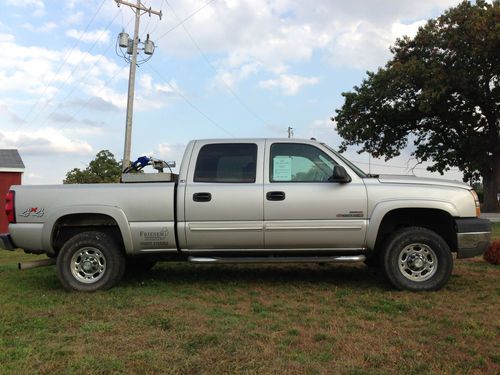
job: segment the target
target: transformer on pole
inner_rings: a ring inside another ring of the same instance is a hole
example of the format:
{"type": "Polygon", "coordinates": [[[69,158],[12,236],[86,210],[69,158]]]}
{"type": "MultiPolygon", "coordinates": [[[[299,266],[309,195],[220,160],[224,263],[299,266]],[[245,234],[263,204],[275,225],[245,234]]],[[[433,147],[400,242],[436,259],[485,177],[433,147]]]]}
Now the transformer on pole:
{"type": "Polygon", "coordinates": [[[139,38],[139,28],[141,15],[148,13],[151,18],[151,14],[158,15],[161,21],[162,12],[147,8],[142,4],[140,0],[135,4],[122,0],[115,0],[118,7],[122,4],[130,7],[135,13],[135,19],[134,36],[132,40],[124,30],[118,35],[116,49],[126,61],[130,63],[129,78],[127,106],[125,134],[124,151],[122,166],[123,170],[130,166],[131,140],[133,112],[136,66],[149,60],[153,55],[155,48],[154,42],[150,39],[148,34],[145,42],[143,44],[139,38]],[[147,57],[138,61],[137,56],[140,49],[147,57]],[[143,47],[139,48],[140,43],[143,47]]]}

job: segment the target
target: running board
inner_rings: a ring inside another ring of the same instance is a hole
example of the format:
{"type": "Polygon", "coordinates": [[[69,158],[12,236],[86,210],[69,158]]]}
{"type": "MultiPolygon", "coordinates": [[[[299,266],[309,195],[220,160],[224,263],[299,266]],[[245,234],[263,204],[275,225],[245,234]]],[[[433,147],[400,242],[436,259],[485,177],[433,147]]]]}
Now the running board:
{"type": "Polygon", "coordinates": [[[286,256],[274,257],[276,256],[260,257],[199,257],[189,256],[188,261],[192,263],[206,264],[211,263],[223,263],[227,264],[234,263],[346,263],[361,262],[367,259],[365,255],[356,255],[354,256],[322,256],[300,257],[286,256]]]}

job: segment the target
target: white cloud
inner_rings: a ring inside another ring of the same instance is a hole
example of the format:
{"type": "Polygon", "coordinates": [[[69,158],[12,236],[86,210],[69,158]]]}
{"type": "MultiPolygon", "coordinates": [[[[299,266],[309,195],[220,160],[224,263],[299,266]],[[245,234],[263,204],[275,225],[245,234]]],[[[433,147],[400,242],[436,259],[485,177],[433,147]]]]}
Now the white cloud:
{"type": "Polygon", "coordinates": [[[0,33],[0,43],[5,42],[13,42],[15,38],[14,37],[14,36],[10,34],[0,33]]]}
{"type": "Polygon", "coordinates": [[[102,29],[91,31],[86,32],[73,29],[71,29],[66,32],[66,35],[72,38],[80,40],[87,43],[93,43],[95,42],[103,44],[109,43],[110,39],[110,31],[102,29]]]}
{"type": "Polygon", "coordinates": [[[171,144],[166,142],[158,144],[156,151],[151,155],[153,156],[166,161],[176,161],[176,166],[177,167],[173,168],[174,173],[178,171],[183,157],[186,146],[186,144],[179,143],[171,144]]]}
{"type": "Polygon", "coordinates": [[[43,32],[47,32],[55,29],[56,27],[57,29],[57,24],[54,22],[45,22],[39,29],[38,27],[38,31],[43,32]]]}
{"type": "Polygon", "coordinates": [[[417,34],[418,28],[423,26],[426,24],[427,20],[420,20],[412,23],[406,24],[399,22],[393,23],[391,29],[393,39],[398,38],[405,36],[413,37],[417,34]]]}
{"type": "Polygon", "coordinates": [[[183,93],[182,92],[179,86],[175,80],[169,80],[171,81],[167,84],[155,84],[155,90],[160,94],[162,94],[172,96],[179,96],[183,93]]]}
{"type": "Polygon", "coordinates": [[[84,91],[92,96],[102,99],[105,102],[112,104],[115,107],[121,109],[126,109],[126,93],[120,92],[110,87],[102,87],[102,85],[96,84],[84,84],[84,91]]]}
{"type": "Polygon", "coordinates": [[[272,79],[259,82],[259,86],[266,89],[272,89],[277,88],[281,89],[284,95],[291,96],[296,95],[303,86],[310,85],[316,85],[320,80],[316,77],[307,77],[296,75],[282,74],[276,79],[272,79]]]}
{"type": "Polygon", "coordinates": [[[79,127],[71,131],[76,134],[84,136],[93,136],[102,135],[105,133],[103,128],[102,127],[92,126],[88,126],[84,127],[79,127]]]}
{"type": "Polygon", "coordinates": [[[38,174],[34,173],[28,173],[27,176],[30,180],[31,179],[35,180],[40,179],[43,177],[38,174]]]}
{"type": "MultiPolygon", "coordinates": [[[[418,2],[397,2],[386,0],[371,2],[360,0],[343,1],[317,0],[310,2],[287,0],[244,0],[238,1],[222,0],[211,4],[184,23],[196,42],[206,54],[218,56],[216,81],[222,81],[231,87],[261,71],[271,72],[277,75],[287,73],[293,64],[311,61],[315,52],[322,52],[333,65],[350,67],[362,70],[373,69],[383,64],[390,56],[388,48],[399,37],[406,34],[412,36],[430,15],[435,16],[446,8],[457,4],[460,0],[422,0],[418,2]],[[251,66],[255,69],[250,73],[242,71],[244,66],[251,66]]],[[[165,11],[165,19],[160,22],[153,38],[160,46],[160,50],[181,58],[199,56],[199,51],[186,34],[182,27],[178,27],[168,35],[160,37],[179,22],[172,13],[165,11]]],[[[201,5],[197,0],[172,0],[171,4],[180,19],[184,19],[201,5]]]]}
{"type": "Polygon", "coordinates": [[[34,17],[41,17],[45,15],[46,14],[44,1],[42,0],[7,0],[7,4],[11,6],[22,8],[28,8],[33,10],[32,14],[30,14],[34,17]]]}
{"type": "Polygon", "coordinates": [[[28,30],[34,32],[46,32],[54,30],[58,25],[54,22],[45,22],[45,23],[38,27],[36,27],[30,23],[27,23],[23,24],[23,27],[28,30]]]}
{"type": "Polygon", "coordinates": [[[165,106],[170,103],[165,99],[168,97],[177,97],[182,95],[182,91],[175,80],[171,80],[167,83],[154,83],[153,78],[151,75],[144,73],[139,77],[139,89],[136,96],[136,103],[135,107],[139,110],[157,109],[165,106]]]}
{"type": "Polygon", "coordinates": [[[19,126],[26,123],[22,118],[17,115],[14,111],[10,109],[8,104],[0,100],[0,111],[1,117],[3,121],[0,122],[0,125],[6,125],[4,122],[6,119],[8,123],[12,123],[16,125],[17,126],[19,126]]]}
{"type": "MultiPolygon", "coordinates": [[[[61,57],[61,52],[37,47],[25,47],[15,43],[13,36],[6,34],[0,34],[0,49],[9,51],[0,61],[0,79],[2,83],[0,86],[0,92],[21,92],[25,94],[38,94],[50,81],[54,81],[53,84],[60,80],[60,76],[56,78],[53,71],[55,65],[61,57]]],[[[54,86],[47,87],[46,94],[50,95],[57,90],[54,86]]]]}
{"type": "Polygon", "coordinates": [[[0,33],[0,49],[11,51],[0,62],[0,137],[0,147],[18,147],[24,154],[40,156],[47,154],[86,155],[94,151],[87,139],[102,135],[109,121],[97,123],[80,117],[93,116],[83,111],[94,110],[107,111],[106,115],[117,108],[114,103],[122,102],[125,108],[126,90],[119,91],[112,87],[121,80],[127,80],[127,68],[122,68],[112,61],[101,55],[94,55],[74,49],[60,70],[61,62],[69,51],[27,46],[17,43],[12,35],[0,33]]]}
{"type": "Polygon", "coordinates": [[[153,86],[152,81],[152,76],[148,74],[142,74],[139,79],[139,85],[145,90],[152,90],[153,86]]]}
{"type": "Polygon", "coordinates": [[[68,138],[60,130],[53,128],[49,128],[34,130],[25,129],[27,130],[7,131],[0,131],[0,148],[16,148],[22,153],[28,155],[63,154],[76,154],[85,155],[92,154],[93,150],[90,144],[81,140],[68,138]]]}
{"type": "Polygon", "coordinates": [[[26,8],[24,7],[29,7],[44,8],[45,6],[43,0],[7,0],[7,3],[12,6],[21,7],[26,8]]]}
{"type": "Polygon", "coordinates": [[[37,111],[49,110],[56,105],[61,105],[61,100],[66,100],[72,95],[78,94],[82,91],[97,97],[102,97],[99,92],[106,82],[110,82],[111,77],[115,82],[127,78],[126,69],[120,67],[113,61],[102,55],[95,55],[75,49],[67,56],[68,50],[54,50],[37,47],[27,47],[16,43],[11,34],[0,34],[0,49],[10,51],[0,61],[0,92],[7,93],[12,96],[18,93],[22,94],[21,99],[29,103],[37,103],[37,111]],[[60,68],[61,62],[65,57],[65,64],[60,68]],[[66,96],[57,95],[63,90],[66,96]]]}
{"type": "Polygon", "coordinates": [[[82,23],[85,18],[85,13],[80,11],[76,12],[72,12],[69,16],[65,18],[64,23],[67,25],[73,25],[82,23]]]}
{"type": "Polygon", "coordinates": [[[64,5],[66,9],[73,10],[77,2],[78,1],[72,0],[66,0],[64,5]]]}
{"type": "Polygon", "coordinates": [[[214,81],[215,85],[219,86],[226,90],[228,86],[231,90],[241,81],[246,79],[251,76],[258,73],[262,68],[262,64],[258,62],[244,64],[236,68],[231,68],[229,67],[218,70],[214,81]]]}
{"type": "MultiPolygon", "coordinates": [[[[155,83],[151,75],[145,73],[138,75],[135,96],[134,111],[143,111],[151,109],[158,109],[164,107],[170,103],[167,99],[169,97],[177,97],[183,92],[175,80],[171,80],[168,84],[159,83],[155,83]]],[[[98,109],[100,109],[104,103],[109,103],[115,108],[122,110],[126,109],[127,103],[127,93],[110,87],[105,87],[96,81],[90,84],[84,84],[84,91],[90,95],[98,98],[101,102],[98,109]]]]}
{"type": "Polygon", "coordinates": [[[373,69],[382,64],[390,57],[389,46],[392,41],[382,30],[378,29],[371,24],[363,22],[357,24],[353,24],[337,35],[334,42],[329,46],[330,58],[330,62],[335,65],[361,69],[373,69]]]}

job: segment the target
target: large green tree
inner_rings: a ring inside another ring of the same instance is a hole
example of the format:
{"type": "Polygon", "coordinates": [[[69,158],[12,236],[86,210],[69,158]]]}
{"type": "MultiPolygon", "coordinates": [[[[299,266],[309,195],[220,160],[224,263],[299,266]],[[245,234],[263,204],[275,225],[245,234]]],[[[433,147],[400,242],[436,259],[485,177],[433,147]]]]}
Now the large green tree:
{"type": "Polygon", "coordinates": [[[456,166],[464,173],[464,181],[473,181],[482,177],[484,188],[484,209],[488,211],[499,211],[497,194],[499,190],[500,172],[500,1],[496,0],[491,3],[479,0],[472,4],[466,0],[420,28],[414,39],[406,37],[397,40],[391,50],[393,57],[384,67],[375,72],[367,72],[367,78],[351,92],[343,93],[345,102],[334,118],[339,133],[344,139],[340,149],[344,150],[350,145],[361,145],[361,151],[368,152],[375,157],[384,156],[386,160],[398,155],[409,143],[413,143],[413,155],[420,161],[433,163],[428,169],[442,173],[456,166]]]}
{"type": "Polygon", "coordinates": [[[121,174],[121,166],[115,159],[113,154],[107,150],[102,150],[96,154],[95,159],[91,161],[86,169],[82,170],[78,168],[74,168],[66,174],[66,179],[62,182],[65,184],[74,184],[78,183],[82,184],[89,183],[112,183],[119,182],[121,174]]]}

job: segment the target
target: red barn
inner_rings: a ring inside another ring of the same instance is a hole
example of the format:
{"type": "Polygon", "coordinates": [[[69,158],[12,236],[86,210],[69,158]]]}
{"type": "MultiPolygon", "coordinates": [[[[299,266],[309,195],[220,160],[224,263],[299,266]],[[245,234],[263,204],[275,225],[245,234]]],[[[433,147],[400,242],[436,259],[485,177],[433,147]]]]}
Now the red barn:
{"type": "Polygon", "coordinates": [[[0,150],[0,233],[4,233],[8,231],[8,225],[7,218],[4,211],[4,199],[11,185],[21,185],[22,174],[25,168],[24,164],[17,150],[0,150]]]}

